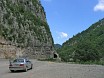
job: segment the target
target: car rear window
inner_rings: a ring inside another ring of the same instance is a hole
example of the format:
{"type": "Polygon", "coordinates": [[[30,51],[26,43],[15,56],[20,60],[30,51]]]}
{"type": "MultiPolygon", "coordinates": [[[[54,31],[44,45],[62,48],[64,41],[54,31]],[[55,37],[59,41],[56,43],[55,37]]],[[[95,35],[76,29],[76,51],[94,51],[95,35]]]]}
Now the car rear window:
{"type": "Polygon", "coordinates": [[[24,59],[16,59],[12,62],[24,62],[24,59]]]}

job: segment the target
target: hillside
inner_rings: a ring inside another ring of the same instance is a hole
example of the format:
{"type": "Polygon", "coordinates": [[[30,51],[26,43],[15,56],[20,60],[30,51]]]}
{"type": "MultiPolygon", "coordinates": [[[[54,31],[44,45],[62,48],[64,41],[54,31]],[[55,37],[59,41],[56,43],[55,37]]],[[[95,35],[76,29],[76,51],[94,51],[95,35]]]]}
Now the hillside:
{"type": "Polygon", "coordinates": [[[104,59],[104,19],[103,19],[101,20],[100,20],[94,24],[93,24],[86,30],[81,32],[74,36],[64,43],[63,42],[62,48],[58,50],[58,52],[63,61],[77,61],[75,62],[80,61],[78,62],[84,61],[82,62],[91,61],[99,61],[104,59]]]}
{"type": "Polygon", "coordinates": [[[2,40],[5,41],[3,44],[10,47],[10,48],[0,47],[0,54],[1,52],[3,56],[5,59],[5,52],[7,55],[7,58],[11,58],[13,56],[8,56],[8,54],[12,52],[14,55],[15,53],[14,58],[16,55],[21,56],[27,56],[31,58],[48,58],[53,56],[54,50],[53,39],[51,35],[50,29],[47,22],[46,17],[46,13],[45,15],[44,9],[41,4],[39,0],[0,0],[0,36],[1,42],[0,46],[2,46],[2,40]],[[16,48],[15,51],[9,49],[13,46],[16,48]],[[17,54],[18,48],[20,50],[19,54],[17,54]],[[6,49],[6,51],[3,49],[4,48],[6,49]]]}

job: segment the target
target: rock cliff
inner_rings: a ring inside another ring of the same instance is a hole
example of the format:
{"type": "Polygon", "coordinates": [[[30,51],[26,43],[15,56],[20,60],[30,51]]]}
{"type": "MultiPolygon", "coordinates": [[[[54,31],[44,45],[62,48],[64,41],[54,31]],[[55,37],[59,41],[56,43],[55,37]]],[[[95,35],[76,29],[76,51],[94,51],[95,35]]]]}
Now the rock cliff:
{"type": "Polygon", "coordinates": [[[53,57],[55,51],[54,50],[53,43],[53,39],[51,34],[50,29],[47,23],[46,16],[44,10],[44,9],[41,4],[39,0],[0,0],[0,57],[3,58],[9,58],[19,56],[27,56],[31,58],[48,58],[53,57]]]}

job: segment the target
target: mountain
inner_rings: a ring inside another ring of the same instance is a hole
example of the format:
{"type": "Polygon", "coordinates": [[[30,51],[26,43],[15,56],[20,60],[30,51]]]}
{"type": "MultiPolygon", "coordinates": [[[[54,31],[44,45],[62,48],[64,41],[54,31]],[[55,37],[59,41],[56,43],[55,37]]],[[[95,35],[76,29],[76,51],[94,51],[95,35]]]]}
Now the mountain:
{"type": "Polygon", "coordinates": [[[54,46],[56,50],[61,48],[63,46],[59,44],[54,44],[54,46]]]}
{"type": "Polygon", "coordinates": [[[54,48],[53,39],[50,30],[49,26],[46,19],[46,15],[44,11],[44,9],[41,4],[39,0],[0,0],[0,57],[3,58],[9,58],[19,56],[27,56],[31,58],[48,58],[53,57],[54,52],[55,52],[54,48]]]}
{"type": "Polygon", "coordinates": [[[60,56],[63,61],[80,61],[78,62],[84,61],[82,62],[91,61],[99,61],[103,59],[104,59],[104,19],[100,20],[97,22],[91,25],[88,29],[81,32],[74,36],[64,43],[63,43],[62,47],[58,52],[60,56]]]}

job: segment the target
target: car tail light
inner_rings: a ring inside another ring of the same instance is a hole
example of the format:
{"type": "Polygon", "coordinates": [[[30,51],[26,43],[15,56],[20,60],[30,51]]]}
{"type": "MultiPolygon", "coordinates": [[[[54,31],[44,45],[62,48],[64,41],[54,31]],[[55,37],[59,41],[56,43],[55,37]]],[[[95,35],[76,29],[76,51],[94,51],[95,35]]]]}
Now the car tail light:
{"type": "Polygon", "coordinates": [[[20,66],[24,66],[24,64],[20,64],[20,66]]]}
{"type": "Polygon", "coordinates": [[[12,64],[8,65],[11,66],[12,66],[12,64]]]}

